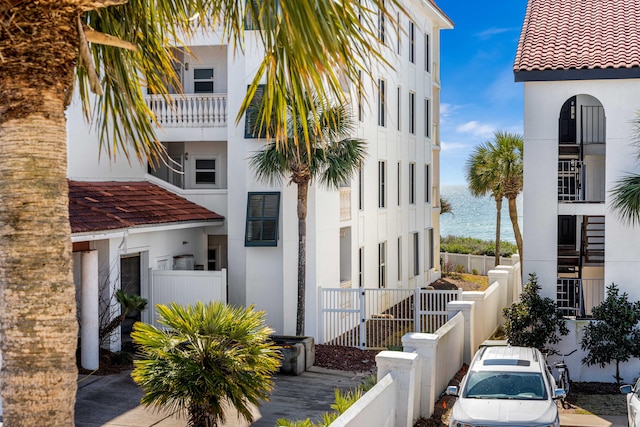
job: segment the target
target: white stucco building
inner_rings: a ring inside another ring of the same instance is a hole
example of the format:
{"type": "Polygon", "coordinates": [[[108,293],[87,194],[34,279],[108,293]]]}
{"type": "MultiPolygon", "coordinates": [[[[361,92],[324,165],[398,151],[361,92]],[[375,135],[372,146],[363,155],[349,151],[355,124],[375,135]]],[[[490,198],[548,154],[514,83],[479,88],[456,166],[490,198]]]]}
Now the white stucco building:
{"type": "MultiPolygon", "coordinates": [[[[77,181],[148,181],[224,217],[223,222],[187,224],[169,239],[160,239],[152,233],[164,233],[161,226],[136,236],[135,245],[126,229],[115,237],[98,232],[73,236],[79,250],[102,249],[108,253],[100,262],[122,268],[117,258],[140,257],[142,295],[145,291],[146,269],[172,269],[177,256],[191,255],[192,264],[206,270],[227,269],[229,303],[266,310],[267,321],[279,334],[294,334],[297,296],[297,239],[296,186],[271,187],[257,181],[247,159],[264,145],[264,140],[245,138],[244,119],[236,124],[235,118],[261,55],[250,39],[257,36],[247,29],[247,49],[243,55],[222,42],[218,34],[204,34],[190,41],[193,56],[181,55],[179,69],[186,96],[176,95],[177,111],[168,110],[161,100],[150,95],[148,100],[163,126],[157,133],[183,175],[163,167],[155,170],[121,158],[112,163],[103,155],[98,163],[98,141],[95,132],[84,124],[77,103],[69,109],[69,179],[77,181]],[[263,234],[252,233],[259,228],[263,234]]],[[[389,23],[382,22],[384,40],[380,48],[393,68],[385,67],[372,71],[373,81],[364,81],[366,96],[359,115],[357,94],[352,89],[353,111],[358,117],[357,137],[367,140],[367,159],[359,173],[339,191],[330,191],[313,183],[310,189],[307,223],[306,335],[316,335],[317,287],[368,287],[409,288],[425,286],[439,277],[439,172],[440,30],[452,28],[452,21],[430,0],[406,0],[408,16],[400,15],[399,41],[389,23]]]]}
{"type": "Polygon", "coordinates": [[[638,170],[635,121],[640,104],[640,42],[636,28],[628,23],[640,14],[637,1],[625,0],[599,1],[529,0],[514,67],[515,81],[524,82],[524,243],[523,266],[525,274],[536,273],[545,296],[553,298],[568,316],[586,317],[603,298],[606,285],[614,283],[634,301],[640,299],[638,272],[640,268],[640,228],[623,223],[611,206],[611,190],[622,177],[638,170]]]}

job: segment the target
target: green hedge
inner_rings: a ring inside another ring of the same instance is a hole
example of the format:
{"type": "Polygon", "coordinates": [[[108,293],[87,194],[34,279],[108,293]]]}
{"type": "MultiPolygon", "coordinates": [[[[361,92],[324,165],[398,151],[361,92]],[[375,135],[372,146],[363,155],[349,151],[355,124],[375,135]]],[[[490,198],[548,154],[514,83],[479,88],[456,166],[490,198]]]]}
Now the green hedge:
{"type": "MultiPolygon", "coordinates": [[[[478,255],[495,256],[495,242],[490,240],[488,241],[475,238],[454,236],[449,235],[445,237],[441,237],[440,244],[440,248],[441,252],[478,255]]],[[[517,252],[517,246],[514,244],[509,242],[501,241],[500,246],[500,252],[502,257],[508,257],[517,252]]]]}

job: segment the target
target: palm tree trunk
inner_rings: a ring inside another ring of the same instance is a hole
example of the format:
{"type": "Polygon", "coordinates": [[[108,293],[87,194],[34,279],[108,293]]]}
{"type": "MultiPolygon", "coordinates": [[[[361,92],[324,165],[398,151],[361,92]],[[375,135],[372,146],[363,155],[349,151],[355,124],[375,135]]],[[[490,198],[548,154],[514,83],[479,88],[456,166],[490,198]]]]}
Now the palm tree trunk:
{"type": "Polygon", "coordinates": [[[78,9],[53,2],[14,2],[15,10],[7,12],[7,6],[3,7],[3,13],[12,13],[13,20],[6,20],[5,35],[1,38],[3,59],[0,63],[0,205],[0,326],[2,365],[0,376],[4,426],[74,426],[74,407],[77,384],[75,353],[78,336],[78,323],[76,317],[75,287],[73,282],[67,184],[66,121],[64,113],[65,90],[71,86],[78,49],[76,23],[78,9]]]}
{"type": "Polygon", "coordinates": [[[497,216],[496,221],[496,226],[495,249],[495,259],[494,263],[497,267],[500,263],[500,245],[501,223],[502,198],[495,197],[496,205],[497,216]]]}
{"type": "Polygon", "coordinates": [[[516,198],[507,198],[509,210],[509,214],[513,229],[519,254],[521,261],[523,258],[523,241],[522,237],[518,223],[517,211],[516,198]]]}
{"type": "Polygon", "coordinates": [[[297,203],[298,225],[298,291],[297,310],[296,335],[301,336],[305,334],[305,301],[306,279],[306,226],[307,204],[309,181],[308,180],[297,183],[297,203]]]}

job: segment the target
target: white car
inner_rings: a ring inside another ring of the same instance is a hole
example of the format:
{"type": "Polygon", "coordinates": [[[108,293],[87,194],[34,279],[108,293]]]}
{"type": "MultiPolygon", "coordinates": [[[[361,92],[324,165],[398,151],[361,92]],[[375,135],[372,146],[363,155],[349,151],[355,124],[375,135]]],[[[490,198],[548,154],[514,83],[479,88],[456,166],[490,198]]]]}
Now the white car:
{"type": "Polygon", "coordinates": [[[458,387],[454,386],[447,387],[447,394],[457,397],[450,419],[450,427],[501,426],[560,427],[556,398],[564,397],[564,391],[556,388],[556,383],[549,371],[544,356],[536,348],[503,346],[501,347],[483,347],[475,355],[465,376],[458,387]]]}
{"type": "Polygon", "coordinates": [[[627,400],[627,410],[628,426],[633,427],[640,427],[640,380],[639,378],[635,385],[635,386],[628,385],[624,385],[620,387],[621,392],[627,394],[626,398],[627,400]]]}

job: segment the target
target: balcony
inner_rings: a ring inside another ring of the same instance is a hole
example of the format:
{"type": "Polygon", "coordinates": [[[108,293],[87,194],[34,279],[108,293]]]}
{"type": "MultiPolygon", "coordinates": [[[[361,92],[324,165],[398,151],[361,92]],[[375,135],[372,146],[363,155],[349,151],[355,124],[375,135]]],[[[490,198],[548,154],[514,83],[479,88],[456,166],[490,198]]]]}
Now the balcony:
{"type": "Polygon", "coordinates": [[[558,307],[564,315],[579,318],[591,317],[593,308],[601,303],[604,298],[604,279],[557,278],[557,293],[556,302],[558,307]]]}
{"type": "Polygon", "coordinates": [[[351,220],[351,187],[340,187],[340,221],[346,221],[351,220]]]}
{"type": "Polygon", "coordinates": [[[148,106],[154,114],[159,125],[164,128],[223,128],[227,126],[228,115],[227,108],[227,94],[216,93],[212,94],[194,94],[170,95],[169,102],[159,95],[147,95],[145,98],[148,106]]]}

